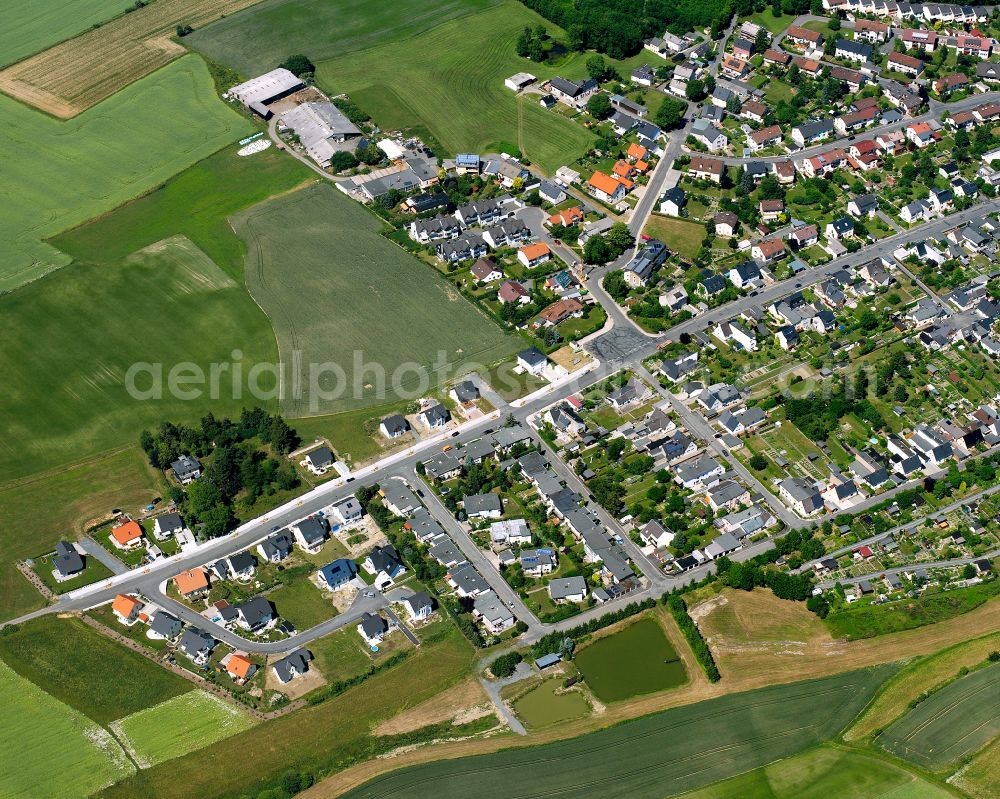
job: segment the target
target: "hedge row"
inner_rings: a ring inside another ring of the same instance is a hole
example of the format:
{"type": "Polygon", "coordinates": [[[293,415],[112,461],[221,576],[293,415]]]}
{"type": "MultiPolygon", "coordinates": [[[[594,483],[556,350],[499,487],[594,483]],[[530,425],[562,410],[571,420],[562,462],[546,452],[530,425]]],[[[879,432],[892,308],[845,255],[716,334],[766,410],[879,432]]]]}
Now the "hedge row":
{"type": "Polygon", "coordinates": [[[719,681],[721,677],[709,647],[695,623],[689,615],[684,601],[679,596],[670,596],[667,600],[667,605],[709,680],[713,682],[719,681]]]}

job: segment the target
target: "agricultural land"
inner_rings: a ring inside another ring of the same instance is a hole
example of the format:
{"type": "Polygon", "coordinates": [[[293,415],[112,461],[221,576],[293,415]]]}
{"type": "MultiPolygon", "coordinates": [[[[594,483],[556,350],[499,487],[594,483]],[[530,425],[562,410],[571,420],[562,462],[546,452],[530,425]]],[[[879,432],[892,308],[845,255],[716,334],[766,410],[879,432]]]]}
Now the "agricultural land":
{"type": "MultiPolygon", "coordinates": [[[[258,0],[156,0],[84,33],[47,49],[0,72],[0,90],[18,100],[56,117],[66,119],[77,115],[105,100],[134,82],[155,72],[188,51],[173,38],[178,25],[197,27],[252,4],[258,0]]],[[[171,107],[174,98],[163,98],[158,108],[171,107]]],[[[187,116],[174,107],[176,121],[184,120],[187,116]]]]}
{"type": "Polygon", "coordinates": [[[384,403],[397,377],[398,390],[413,399],[475,365],[489,366],[515,352],[519,344],[515,337],[503,334],[482,312],[450,290],[448,284],[379,234],[379,222],[330,186],[317,186],[255,207],[234,218],[234,226],[247,245],[246,286],[273,323],[281,360],[291,366],[297,353],[304,367],[331,362],[348,366],[346,379],[329,372],[313,386],[304,374],[301,398],[288,389],[282,410],[293,417],[384,403]],[[380,382],[377,372],[366,373],[354,365],[360,356],[363,363],[379,364],[384,374],[380,382]]]}
{"type": "Polygon", "coordinates": [[[4,115],[9,161],[0,179],[0,232],[7,243],[0,264],[0,292],[9,292],[69,263],[67,258],[42,242],[46,238],[107,211],[145,191],[252,130],[251,124],[218,102],[208,70],[203,62],[194,57],[183,59],[121,91],[96,110],[63,123],[1,96],[0,111],[4,115]]]}
{"type": "MultiPolygon", "coordinates": [[[[468,17],[449,21],[414,37],[321,62],[317,66],[317,83],[334,93],[345,93],[386,129],[428,130],[448,152],[496,152],[503,142],[510,142],[549,173],[583,154],[594,138],[581,126],[539,107],[534,94],[517,97],[503,87],[503,79],[521,68],[513,43],[525,25],[540,23],[541,19],[510,0],[468,17]]],[[[538,65],[537,74],[543,77],[565,73],[577,78],[584,73],[582,57],[572,55],[558,70],[546,64],[538,65]]]]}
{"type": "Polygon", "coordinates": [[[124,0],[72,0],[65,2],[58,0],[37,0],[28,7],[19,7],[17,16],[11,14],[8,23],[0,34],[0,66],[5,66],[71,37],[124,11],[129,4],[124,0]]]}
{"type": "Polygon", "coordinates": [[[877,740],[880,746],[891,753],[929,768],[938,769],[978,750],[1000,733],[1000,665],[995,664],[967,675],[943,687],[909,711],[882,733],[877,740]]]}
{"type": "Polygon", "coordinates": [[[478,789],[484,798],[557,795],[571,789],[581,797],[604,796],[610,784],[634,797],[662,797],[666,783],[682,791],[798,752],[835,734],[856,715],[893,668],[883,667],[810,682],[762,689],[753,693],[732,695],[695,706],[675,709],[564,742],[412,768],[376,780],[346,795],[352,799],[388,795],[404,790],[414,798],[460,796],[470,768],[483,777],[478,789]],[[618,766],[609,774],[606,761],[599,753],[614,750],[618,766]],[[672,745],[664,749],[662,736],[669,736],[672,745]],[[545,761],[545,770],[533,767],[545,761]]]}
{"type": "Polygon", "coordinates": [[[266,72],[293,52],[306,53],[315,62],[380,45],[390,40],[405,40],[451,20],[467,16],[496,5],[501,0],[432,0],[425,2],[402,0],[374,7],[364,0],[270,0],[254,4],[240,13],[227,16],[186,36],[184,44],[220,63],[226,64],[247,76],[266,72]]]}

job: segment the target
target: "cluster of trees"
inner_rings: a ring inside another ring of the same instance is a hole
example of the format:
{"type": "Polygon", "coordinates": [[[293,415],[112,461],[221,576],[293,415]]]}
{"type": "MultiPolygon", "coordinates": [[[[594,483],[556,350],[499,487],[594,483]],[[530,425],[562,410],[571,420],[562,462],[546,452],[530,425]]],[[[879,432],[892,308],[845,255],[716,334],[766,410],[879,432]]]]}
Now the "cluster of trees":
{"type": "Polygon", "coordinates": [[[502,679],[511,676],[514,672],[519,664],[523,661],[523,657],[520,652],[514,651],[499,656],[490,664],[490,669],[495,676],[502,679]]]}
{"type": "Polygon", "coordinates": [[[154,432],[145,429],[140,436],[140,444],[154,468],[165,469],[182,454],[190,454],[201,457],[210,454],[215,447],[230,446],[255,438],[273,447],[276,452],[283,455],[295,449],[300,442],[298,435],[278,414],[272,415],[259,407],[244,410],[235,422],[226,417],[220,419],[209,413],[204,416],[197,427],[175,424],[165,420],[154,432]]]}
{"type": "Polygon", "coordinates": [[[181,506],[191,522],[200,523],[203,536],[213,537],[225,534],[235,521],[234,504],[238,496],[247,508],[261,496],[273,494],[277,490],[288,490],[298,485],[298,477],[290,464],[280,462],[258,447],[258,442],[268,445],[278,454],[285,455],[299,445],[299,437],[278,414],[272,415],[260,408],[245,409],[236,423],[228,418],[219,419],[209,412],[196,428],[164,421],[155,432],[144,430],[140,437],[140,443],[150,462],[156,468],[165,469],[182,454],[192,454],[200,458],[212,457],[200,479],[189,487],[186,493],[178,487],[171,488],[171,498],[181,506]]]}
{"type": "Polygon", "coordinates": [[[661,35],[666,28],[678,34],[709,25],[722,29],[732,13],[732,4],[726,0],[649,0],[638,9],[631,0],[524,0],[524,4],[569,32],[568,45],[576,50],[594,49],[620,60],[639,51],[645,39],[661,35]]]}
{"type": "Polygon", "coordinates": [[[525,26],[516,42],[516,51],[518,56],[530,59],[536,62],[543,62],[546,58],[550,44],[549,35],[544,25],[538,25],[533,28],[525,26]]]}
{"type": "Polygon", "coordinates": [[[589,264],[603,264],[616,259],[634,244],[634,238],[625,223],[618,222],[611,226],[605,236],[593,236],[588,239],[584,247],[584,261],[589,264]]]}
{"type": "Polygon", "coordinates": [[[882,429],[885,423],[879,412],[867,398],[868,390],[868,375],[861,371],[852,385],[846,376],[842,381],[826,384],[831,392],[824,396],[814,396],[798,398],[786,398],[783,403],[786,418],[797,426],[806,436],[815,441],[823,441],[835,430],[843,417],[852,413],[867,422],[875,429],[882,429]]]}
{"type": "Polygon", "coordinates": [[[678,626],[688,642],[695,656],[710,682],[716,682],[720,680],[721,676],[711,651],[697,626],[688,613],[686,605],[680,596],[672,595],[667,598],[667,605],[678,626]]]}
{"type": "Polygon", "coordinates": [[[688,108],[687,104],[680,100],[666,96],[654,116],[654,121],[657,126],[666,131],[676,129],[682,126],[685,114],[688,108]]]}
{"type": "Polygon", "coordinates": [[[285,59],[279,66],[288,70],[298,77],[303,78],[311,78],[315,73],[315,66],[307,56],[303,54],[294,54],[285,59]]]}

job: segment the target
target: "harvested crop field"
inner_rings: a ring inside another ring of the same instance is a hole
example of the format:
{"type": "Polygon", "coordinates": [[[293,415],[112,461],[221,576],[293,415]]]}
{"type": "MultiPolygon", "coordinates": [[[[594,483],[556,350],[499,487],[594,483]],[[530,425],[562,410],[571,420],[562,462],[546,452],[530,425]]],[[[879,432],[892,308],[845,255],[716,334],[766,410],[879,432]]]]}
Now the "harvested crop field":
{"type": "Polygon", "coordinates": [[[468,792],[470,773],[475,773],[478,799],[516,799],[571,795],[583,799],[608,796],[612,787],[615,795],[641,799],[661,799],[666,785],[677,792],[701,786],[802,751],[835,735],[856,715],[894,668],[877,667],[821,680],[771,687],[659,713],[566,741],[407,768],[377,779],[345,795],[353,799],[406,795],[410,799],[464,797],[468,792]]]}
{"type": "Polygon", "coordinates": [[[975,752],[1000,733],[1000,664],[993,664],[959,679],[934,693],[885,730],[876,741],[888,752],[931,769],[941,768],[975,752]]]}
{"type": "Polygon", "coordinates": [[[765,588],[747,592],[728,588],[716,596],[694,606],[692,614],[709,643],[723,677],[722,685],[731,680],[746,688],[766,683],[777,673],[793,674],[803,679],[939,651],[954,644],[1000,630],[1000,614],[995,601],[947,621],[897,633],[851,642],[834,640],[821,620],[799,603],[780,600],[765,588]]]}
{"type": "Polygon", "coordinates": [[[503,333],[493,321],[454,290],[441,276],[381,236],[379,219],[330,185],[316,185],[255,206],[233,218],[234,228],[247,245],[246,278],[248,289],[272,321],[284,370],[282,408],[288,416],[316,415],[422,396],[456,374],[503,360],[522,346],[519,338],[503,333]]]}
{"type": "Polygon", "coordinates": [[[196,28],[253,4],[260,0],[157,0],[142,8],[43,51],[0,72],[0,90],[18,100],[62,119],[68,119],[99,103],[135,81],[152,73],[188,51],[173,39],[178,25],[189,25],[196,28]]]}
{"type": "Polygon", "coordinates": [[[134,713],[111,724],[111,728],[138,764],[145,767],[180,756],[253,727],[254,722],[250,715],[233,705],[205,691],[195,690],[134,713]]]}
{"type": "Polygon", "coordinates": [[[0,794],[8,799],[42,797],[49,799],[74,799],[87,795],[135,771],[124,752],[111,735],[84,715],[55,699],[29,680],[22,678],[0,660],[0,702],[3,708],[3,722],[0,726],[0,747],[9,756],[16,756],[16,768],[11,760],[0,771],[0,794]]]}

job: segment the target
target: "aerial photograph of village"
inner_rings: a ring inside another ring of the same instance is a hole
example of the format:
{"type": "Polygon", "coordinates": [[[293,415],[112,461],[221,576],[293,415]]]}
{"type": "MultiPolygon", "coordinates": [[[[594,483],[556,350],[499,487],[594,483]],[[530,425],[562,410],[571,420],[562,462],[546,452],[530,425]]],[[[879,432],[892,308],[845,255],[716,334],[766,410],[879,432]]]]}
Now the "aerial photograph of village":
{"type": "Polygon", "coordinates": [[[0,180],[0,596],[1,799],[999,799],[1000,760],[1000,6],[844,0],[0,0],[0,108],[6,149],[0,180]]]}

